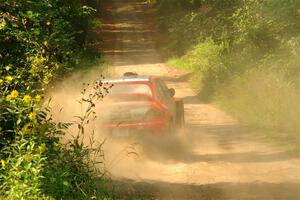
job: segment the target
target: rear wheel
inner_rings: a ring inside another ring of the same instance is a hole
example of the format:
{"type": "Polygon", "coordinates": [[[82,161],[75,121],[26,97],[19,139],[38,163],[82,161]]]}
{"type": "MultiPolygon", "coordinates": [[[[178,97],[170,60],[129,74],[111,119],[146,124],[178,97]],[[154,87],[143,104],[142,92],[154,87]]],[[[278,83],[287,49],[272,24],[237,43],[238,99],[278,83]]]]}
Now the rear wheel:
{"type": "Polygon", "coordinates": [[[176,132],[176,127],[173,119],[169,119],[171,120],[169,121],[165,130],[165,134],[167,135],[172,134],[175,132],[176,132]]]}
{"type": "Polygon", "coordinates": [[[185,123],[184,112],[184,105],[182,100],[177,100],[176,103],[176,110],[175,123],[177,131],[175,132],[183,132],[185,123]]]}

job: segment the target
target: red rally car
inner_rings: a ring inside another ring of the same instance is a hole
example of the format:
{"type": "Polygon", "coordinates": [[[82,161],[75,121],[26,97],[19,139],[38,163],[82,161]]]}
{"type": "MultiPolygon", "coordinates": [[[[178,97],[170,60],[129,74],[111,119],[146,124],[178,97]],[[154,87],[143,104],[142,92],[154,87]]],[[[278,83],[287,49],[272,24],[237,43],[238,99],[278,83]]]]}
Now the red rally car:
{"type": "Polygon", "coordinates": [[[105,84],[109,84],[112,86],[109,91],[109,95],[104,98],[103,108],[101,109],[102,119],[102,123],[105,129],[110,133],[131,134],[128,132],[149,132],[154,134],[165,133],[173,133],[183,128],[184,124],[184,107],[182,99],[178,98],[174,98],[175,92],[174,88],[168,88],[161,78],[154,76],[140,76],[134,73],[125,73],[123,77],[106,79],[102,81],[105,84]]]}

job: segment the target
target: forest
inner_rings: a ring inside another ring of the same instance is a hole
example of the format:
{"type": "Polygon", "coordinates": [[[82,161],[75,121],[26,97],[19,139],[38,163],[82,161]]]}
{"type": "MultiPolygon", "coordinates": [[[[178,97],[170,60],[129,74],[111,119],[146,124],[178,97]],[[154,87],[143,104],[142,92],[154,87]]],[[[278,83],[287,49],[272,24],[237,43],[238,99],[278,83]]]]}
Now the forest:
{"type": "Polygon", "coordinates": [[[107,192],[98,187],[95,180],[99,174],[90,159],[90,155],[96,151],[85,147],[77,138],[64,145],[59,143],[59,139],[72,124],[65,122],[55,123],[52,119],[50,113],[51,109],[44,99],[45,92],[55,81],[63,79],[66,74],[70,73],[81,65],[81,61],[96,56],[88,46],[87,33],[95,21],[97,1],[65,0],[30,1],[11,1],[1,0],[0,7],[0,127],[0,199],[104,199],[110,196],[107,192]]]}
{"type": "MultiPolygon", "coordinates": [[[[86,147],[80,139],[80,134],[84,134],[84,126],[87,122],[86,116],[90,115],[93,104],[92,100],[97,99],[98,95],[82,100],[89,103],[88,110],[74,122],[54,122],[51,115],[51,107],[45,97],[45,93],[56,82],[63,80],[66,76],[98,59],[102,59],[102,53],[92,48],[91,43],[95,42],[89,31],[95,27],[102,27],[98,20],[100,0],[0,0],[0,199],[116,199],[114,190],[106,187],[107,178],[104,171],[98,169],[91,155],[103,156],[101,149],[86,147]],[[63,145],[59,140],[70,126],[78,127],[78,136],[63,145]]],[[[159,51],[167,61],[167,65],[192,72],[190,82],[201,102],[214,104],[232,115],[244,124],[262,129],[267,136],[293,152],[300,153],[299,145],[295,141],[300,141],[300,103],[300,0],[143,0],[139,1],[148,3],[155,8],[160,35],[159,51]]]]}
{"type": "Polygon", "coordinates": [[[270,133],[270,137],[277,137],[277,141],[288,137],[290,141],[299,140],[300,92],[300,58],[299,54],[300,34],[300,0],[235,0],[231,1],[217,0],[158,0],[154,2],[158,8],[158,17],[160,29],[164,34],[163,38],[167,38],[162,49],[168,61],[169,65],[193,71],[192,84],[198,91],[199,97],[204,101],[212,102],[231,113],[241,121],[247,124],[275,131],[270,133]],[[282,131],[286,133],[280,136],[276,131],[282,131]]]}

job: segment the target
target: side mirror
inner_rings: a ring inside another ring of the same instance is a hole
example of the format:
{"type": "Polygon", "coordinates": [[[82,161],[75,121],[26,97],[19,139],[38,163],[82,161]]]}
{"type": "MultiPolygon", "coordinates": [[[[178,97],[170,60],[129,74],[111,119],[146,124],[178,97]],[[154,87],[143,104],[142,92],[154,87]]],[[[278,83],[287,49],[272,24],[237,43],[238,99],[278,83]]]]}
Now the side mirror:
{"type": "Polygon", "coordinates": [[[173,97],[175,96],[175,89],[174,88],[170,88],[169,91],[170,96],[173,97]]]}

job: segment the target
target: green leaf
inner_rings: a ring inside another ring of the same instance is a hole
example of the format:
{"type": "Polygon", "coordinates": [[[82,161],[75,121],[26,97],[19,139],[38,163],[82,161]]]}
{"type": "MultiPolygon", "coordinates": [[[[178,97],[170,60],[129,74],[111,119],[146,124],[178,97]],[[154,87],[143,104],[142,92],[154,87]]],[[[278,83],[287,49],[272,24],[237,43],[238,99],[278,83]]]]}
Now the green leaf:
{"type": "Polygon", "coordinates": [[[20,118],[17,120],[17,125],[19,125],[22,121],[20,118]]]}
{"type": "Polygon", "coordinates": [[[31,11],[27,11],[27,17],[31,19],[33,18],[33,12],[31,11]]]}

